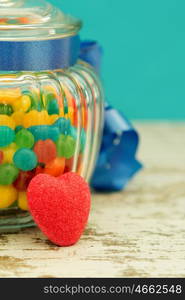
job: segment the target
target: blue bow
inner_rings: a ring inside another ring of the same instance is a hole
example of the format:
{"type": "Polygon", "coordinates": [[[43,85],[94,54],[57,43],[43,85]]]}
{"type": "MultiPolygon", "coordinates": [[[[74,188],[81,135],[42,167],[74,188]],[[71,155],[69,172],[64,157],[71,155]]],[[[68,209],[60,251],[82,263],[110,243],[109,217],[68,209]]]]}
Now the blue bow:
{"type": "MultiPolygon", "coordinates": [[[[95,189],[101,191],[117,191],[122,190],[135,173],[140,170],[142,166],[135,158],[139,140],[138,134],[126,117],[116,110],[107,104],[105,106],[105,119],[103,137],[99,156],[91,182],[91,186],[95,189]]],[[[97,42],[90,41],[85,41],[81,43],[81,49],[80,58],[92,65],[98,73],[100,70],[101,59],[102,53],[102,49],[97,42]]]]}

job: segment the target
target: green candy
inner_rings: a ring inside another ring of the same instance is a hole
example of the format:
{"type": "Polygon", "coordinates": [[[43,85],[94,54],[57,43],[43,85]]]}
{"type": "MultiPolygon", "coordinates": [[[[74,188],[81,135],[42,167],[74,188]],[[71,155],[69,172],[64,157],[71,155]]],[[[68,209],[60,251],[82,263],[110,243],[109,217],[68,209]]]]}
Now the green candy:
{"type": "Polygon", "coordinates": [[[76,143],[74,139],[74,138],[70,137],[72,136],[61,135],[60,136],[56,143],[58,156],[61,157],[66,157],[64,158],[69,159],[74,155],[75,151],[75,147],[76,143]]]}
{"type": "Polygon", "coordinates": [[[0,107],[0,114],[8,115],[9,116],[13,113],[13,109],[11,105],[7,104],[2,104],[1,102],[0,107]]]}
{"type": "Polygon", "coordinates": [[[25,129],[21,129],[21,130],[17,132],[15,138],[15,142],[19,148],[32,148],[34,144],[34,138],[33,134],[29,131],[25,129]]]}
{"type": "Polygon", "coordinates": [[[47,106],[48,114],[50,115],[55,114],[59,114],[59,105],[57,99],[54,99],[49,101],[47,106]]]}
{"type": "Polygon", "coordinates": [[[17,178],[19,173],[19,170],[12,164],[5,163],[5,164],[0,165],[0,184],[3,185],[9,185],[13,183],[17,178]]]}

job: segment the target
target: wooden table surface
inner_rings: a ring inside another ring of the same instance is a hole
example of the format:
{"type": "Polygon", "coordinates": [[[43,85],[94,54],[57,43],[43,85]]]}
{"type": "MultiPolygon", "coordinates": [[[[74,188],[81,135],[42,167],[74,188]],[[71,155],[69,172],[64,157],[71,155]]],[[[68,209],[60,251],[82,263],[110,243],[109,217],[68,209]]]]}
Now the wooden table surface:
{"type": "Polygon", "coordinates": [[[88,226],[81,240],[77,245],[66,248],[60,248],[53,245],[47,240],[37,228],[28,229],[16,234],[0,235],[0,277],[185,277],[185,123],[172,124],[168,123],[136,123],[141,136],[141,142],[138,157],[144,162],[145,168],[127,187],[123,192],[108,194],[93,194],[92,209],[88,226]]]}

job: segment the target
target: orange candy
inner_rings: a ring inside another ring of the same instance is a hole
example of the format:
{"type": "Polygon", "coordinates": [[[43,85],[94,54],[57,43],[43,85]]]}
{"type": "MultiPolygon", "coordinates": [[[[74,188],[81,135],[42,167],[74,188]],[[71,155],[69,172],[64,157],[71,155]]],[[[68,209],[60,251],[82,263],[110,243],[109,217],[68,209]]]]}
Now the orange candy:
{"type": "Polygon", "coordinates": [[[48,163],[45,167],[44,173],[51,175],[56,177],[62,175],[64,171],[65,165],[65,158],[56,158],[56,159],[48,163]]]}
{"type": "Polygon", "coordinates": [[[48,139],[44,141],[40,140],[35,144],[34,148],[34,152],[36,153],[38,160],[38,162],[47,164],[48,163],[54,159],[55,159],[57,154],[56,147],[55,143],[52,140],[48,139]]]}

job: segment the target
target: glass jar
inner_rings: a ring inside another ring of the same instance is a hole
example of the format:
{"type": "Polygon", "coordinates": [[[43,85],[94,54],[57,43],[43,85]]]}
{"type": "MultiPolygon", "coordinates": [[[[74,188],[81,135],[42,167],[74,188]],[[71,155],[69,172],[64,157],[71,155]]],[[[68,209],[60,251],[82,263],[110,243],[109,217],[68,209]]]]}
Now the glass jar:
{"type": "Polygon", "coordinates": [[[0,49],[1,53],[0,64],[0,232],[14,232],[22,228],[33,226],[33,222],[28,210],[26,191],[30,180],[39,173],[44,173],[57,176],[69,171],[76,172],[84,177],[86,181],[90,180],[95,164],[101,140],[104,107],[103,102],[103,94],[101,85],[95,70],[82,60],[77,59],[78,48],[79,44],[78,32],[81,27],[81,21],[64,14],[59,10],[44,1],[0,0],[0,49]]]}

